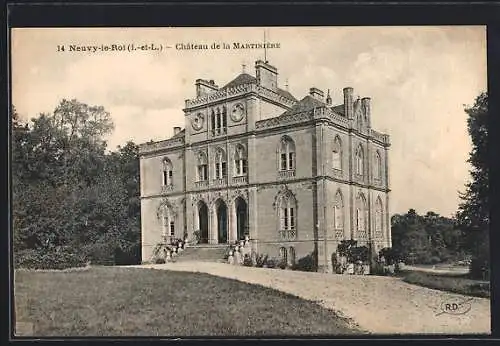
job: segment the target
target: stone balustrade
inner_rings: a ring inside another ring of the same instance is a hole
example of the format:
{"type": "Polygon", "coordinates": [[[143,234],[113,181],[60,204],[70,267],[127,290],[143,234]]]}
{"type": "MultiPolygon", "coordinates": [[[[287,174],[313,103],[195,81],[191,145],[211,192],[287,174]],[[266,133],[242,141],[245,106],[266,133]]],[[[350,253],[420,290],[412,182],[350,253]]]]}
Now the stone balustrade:
{"type": "Polygon", "coordinates": [[[139,153],[142,154],[164,149],[171,148],[179,146],[183,146],[185,144],[185,140],[184,137],[179,137],[177,138],[170,139],[149,143],[144,143],[140,145],[139,146],[139,153]]]}
{"type": "Polygon", "coordinates": [[[244,176],[236,176],[232,178],[232,180],[233,184],[246,184],[248,180],[247,176],[246,175],[244,176]]]}

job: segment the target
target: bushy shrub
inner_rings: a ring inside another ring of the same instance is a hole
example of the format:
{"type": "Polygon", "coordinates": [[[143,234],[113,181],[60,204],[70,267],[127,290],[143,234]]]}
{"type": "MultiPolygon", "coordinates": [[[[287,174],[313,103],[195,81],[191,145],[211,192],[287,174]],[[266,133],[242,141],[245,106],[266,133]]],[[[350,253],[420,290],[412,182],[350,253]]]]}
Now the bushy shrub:
{"type": "Polygon", "coordinates": [[[399,252],[396,249],[387,247],[380,250],[378,256],[379,254],[379,258],[384,258],[386,264],[394,264],[401,260],[401,256],[399,252]]]}
{"type": "Polygon", "coordinates": [[[201,232],[198,230],[193,232],[194,239],[196,244],[199,244],[201,239],[201,232]]]}
{"type": "Polygon", "coordinates": [[[166,263],[166,260],[163,258],[156,258],[154,261],[155,264],[162,264],[166,263]]]}
{"type": "Polygon", "coordinates": [[[86,254],[85,255],[93,264],[104,265],[115,265],[115,254],[116,248],[111,244],[103,242],[98,242],[93,244],[88,244],[82,248],[82,252],[86,254]]]}
{"type": "Polygon", "coordinates": [[[268,258],[265,263],[264,265],[268,268],[276,268],[278,266],[279,262],[280,261],[274,258],[268,258]]]}
{"type": "Polygon", "coordinates": [[[293,265],[292,268],[294,270],[300,271],[315,272],[319,269],[318,268],[314,254],[315,253],[311,253],[299,259],[296,264],[293,265]]]}
{"type": "Polygon", "coordinates": [[[490,279],[490,275],[489,260],[483,256],[478,256],[473,258],[472,258],[470,266],[470,277],[474,279],[484,280],[488,280],[490,279]]]}
{"type": "Polygon", "coordinates": [[[246,253],[243,260],[243,264],[244,266],[253,267],[253,263],[251,257],[247,254],[246,253]]]}
{"type": "Polygon", "coordinates": [[[268,255],[260,254],[256,256],[256,267],[263,267],[265,263],[266,264],[268,257],[268,255]]]}
{"type": "Polygon", "coordinates": [[[383,264],[377,261],[374,261],[371,266],[370,271],[371,274],[374,275],[387,275],[387,273],[383,264]]]}
{"type": "Polygon", "coordinates": [[[57,247],[59,248],[47,249],[34,249],[19,251],[14,257],[16,268],[35,269],[63,269],[75,267],[82,267],[86,265],[87,259],[83,254],[68,247],[57,247]]]}

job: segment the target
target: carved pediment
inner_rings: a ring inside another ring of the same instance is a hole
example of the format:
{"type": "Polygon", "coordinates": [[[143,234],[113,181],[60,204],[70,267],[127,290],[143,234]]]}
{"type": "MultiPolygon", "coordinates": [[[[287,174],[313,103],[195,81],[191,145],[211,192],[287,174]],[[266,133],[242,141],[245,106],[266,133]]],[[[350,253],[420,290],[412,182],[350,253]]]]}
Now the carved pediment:
{"type": "Polygon", "coordinates": [[[160,203],[157,209],[157,216],[160,220],[166,211],[167,212],[168,212],[170,216],[175,217],[176,217],[178,210],[177,206],[171,201],[167,198],[165,197],[160,200],[160,203]]]}
{"type": "Polygon", "coordinates": [[[231,201],[233,201],[237,198],[239,197],[243,198],[247,203],[248,201],[248,191],[245,189],[236,189],[238,190],[233,190],[231,193],[231,201]]]}
{"type": "Polygon", "coordinates": [[[286,184],[283,185],[281,185],[279,191],[276,195],[274,199],[273,206],[273,208],[277,209],[276,208],[279,204],[279,203],[282,199],[286,199],[291,198],[295,199],[295,194],[290,190],[286,184]]]}

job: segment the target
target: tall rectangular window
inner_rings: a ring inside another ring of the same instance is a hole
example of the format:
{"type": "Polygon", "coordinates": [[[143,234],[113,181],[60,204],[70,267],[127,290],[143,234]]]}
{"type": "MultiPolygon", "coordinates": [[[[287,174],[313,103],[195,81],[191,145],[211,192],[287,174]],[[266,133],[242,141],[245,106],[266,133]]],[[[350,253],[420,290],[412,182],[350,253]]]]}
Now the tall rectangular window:
{"type": "Polygon", "coordinates": [[[215,165],[215,173],[216,179],[219,179],[221,175],[220,168],[220,166],[217,162],[215,165]]]}
{"type": "Polygon", "coordinates": [[[167,171],[164,170],[163,173],[163,184],[164,186],[168,185],[168,178],[167,171]]]}
{"type": "Polygon", "coordinates": [[[289,216],[290,218],[290,229],[294,229],[295,227],[294,212],[294,208],[290,208],[289,216]]]}
{"type": "Polygon", "coordinates": [[[174,221],[171,221],[170,224],[170,236],[175,236],[175,226],[174,221]]]}
{"type": "Polygon", "coordinates": [[[289,156],[288,169],[294,169],[293,165],[294,163],[294,153],[289,153],[289,156]]]}
{"type": "Polygon", "coordinates": [[[227,166],[226,162],[222,162],[222,176],[223,178],[227,177],[227,166]]]}
{"type": "Polygon", "coordinates": [[[242,162],[242,173],[245,174],[247,173],[247,160],[243,159],[241,160],[242,162]]]}
{"type": "Polygon", "coordinates": [[[281,170],[286,170],[287,168],[287,158],[286,153],[282,153],[281,156],[281,170]]]}
{"type": "Polygon", "coordinates": [[[287,208],[283,208],[283,223],[284,229],[288,229],[288,210],[287,208]]]}

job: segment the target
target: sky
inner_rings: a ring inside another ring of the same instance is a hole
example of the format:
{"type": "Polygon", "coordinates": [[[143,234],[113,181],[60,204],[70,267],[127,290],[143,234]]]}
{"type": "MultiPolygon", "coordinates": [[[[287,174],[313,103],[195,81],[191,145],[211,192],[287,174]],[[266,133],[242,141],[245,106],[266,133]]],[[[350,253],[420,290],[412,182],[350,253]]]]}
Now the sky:
{"type": "Polygon", "coordinates": [[[165,139],[173,135],[173,126],[184,127],[183,100],[195,97],[194,81],[199,78],[212,79],[221,87],[244,70],[255,76],[254,61],[264,58],[264,49],[228,49],[184,50],[176,49],[177,44],[205,44],[262,43],[266,31],[266,42],[279,43],[279,48],[267,49],[267,61],[278,69],[278,84],[299,99],[303,98],[312,86],[330,92],[335,105],[343,103],[342,88],[353,87],[355,96],[372,98],[372,127],[391,136],[389,159],[391,198],[391,213],[404,213],[413,207],[419,214],[431,211],[450,217],[457,209],[459,201],[458,194],[469,179],[469,166],[466,162],[472,144],[467,132],[464,105],[471,105],[479,94],[487,89],[486,50],[486,28],[482,26],[407,26],[403,27],[307,27],[233,28],[14,28],[11,39],[12,102],[23,119],[29,119],[43,112],[51,112],[63,98],[76,99],[87,104],[103,106],[111,115],[116,128],[108,139],[108,148],[113,149],[131,140],[137,143],[165,139]],[[153,45],[164,48],[160,51],[70,51],[70,46],[114,45],[153,45]],[[58,51],[58,46],[64,46],[65,51],[58,51]]]}

